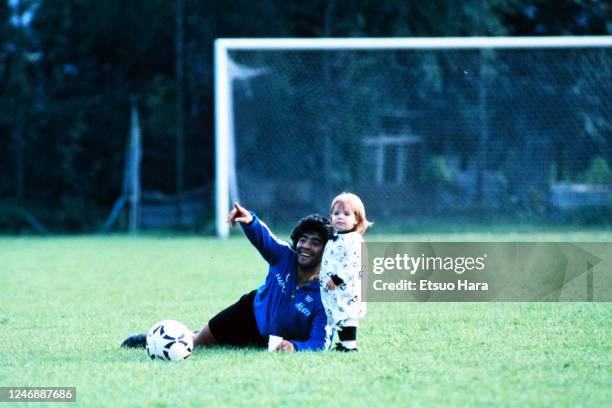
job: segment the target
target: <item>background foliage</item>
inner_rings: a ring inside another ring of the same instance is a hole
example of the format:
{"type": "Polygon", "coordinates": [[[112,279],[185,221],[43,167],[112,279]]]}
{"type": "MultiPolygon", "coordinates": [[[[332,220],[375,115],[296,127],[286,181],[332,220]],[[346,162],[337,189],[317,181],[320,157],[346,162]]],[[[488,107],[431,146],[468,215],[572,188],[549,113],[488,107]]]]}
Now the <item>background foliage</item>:
{"type": "MultiPolygon", "coordinates": [[[[603,1],[564,0],[553,2],[533,0],[499,0],[459,2],[436,0],[426,2],[389,0],[373,1],[336,0],[255,2],[240,0],[230,2],[183,0],[169,1],[9,0],[0,2],[0,190],[0,230],[17,231],[24,227],[12,216],[25,208],[55,231],[82,231],[98,229],[121,190],[124,155],[129,121],[129,100],[134,97],[138,99],[145,145],[142,172],[143,189],[175,194],[178,186],[176,161],[179,149],[184,156],[181,182],[185,190],[204,185],[210,194],[214,177],[213,112],[213,40],[220,37],[296,37],[534,35],[598,35],[610,33],[609,4],[603,1]],[[182,53],[184,66],[183,99],[178,104],[176,70],[177,4],[184,8],[182,53]],[[184,142],[176,149],[177,107],[184,115],[184,142]]],[[[599,166],[609,166],[609,158],[603,158],[599,166]]]]}

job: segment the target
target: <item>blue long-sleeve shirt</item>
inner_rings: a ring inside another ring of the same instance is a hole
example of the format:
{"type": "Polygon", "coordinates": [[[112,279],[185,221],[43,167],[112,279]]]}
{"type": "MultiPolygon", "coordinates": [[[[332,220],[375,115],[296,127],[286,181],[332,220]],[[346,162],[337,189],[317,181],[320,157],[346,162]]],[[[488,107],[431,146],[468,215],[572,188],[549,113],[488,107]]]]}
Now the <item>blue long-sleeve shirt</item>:
{"type": "Polygon", "coordinates": [[[289,243],[276,238],[265,224],[252,213],[253,221],[248,225],[240,224],[249,240],[258,250],[269,265],[268,273],[264,284],[258,288],[254,300],[254,309],[256,321],[260,334],[266,338],[270,335],[280,336],[292,342],[297,351],[329,349],[331,339],[326,330],[327,319],[320,295],[319,283],[317,279],[306,285],[299,287],[297,276],[297,255],[289,243]]]}

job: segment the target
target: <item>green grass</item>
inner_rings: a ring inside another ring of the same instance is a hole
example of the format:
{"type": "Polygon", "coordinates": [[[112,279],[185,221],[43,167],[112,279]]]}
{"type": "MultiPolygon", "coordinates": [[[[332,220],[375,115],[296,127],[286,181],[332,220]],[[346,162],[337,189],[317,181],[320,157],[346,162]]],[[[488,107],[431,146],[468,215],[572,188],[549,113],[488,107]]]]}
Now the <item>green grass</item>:
{"type": "MultiPolygon", "coordinates": [[[[0,386],[77,386],[77,406],[281,406],[458,406],[608,406],[612,398],[612,303],[371,303],[360,330],[360,352],[356,354],[322,353],[275,354],[263,351],[220,348],[197,350],[189,360],[179,363],[152,362],[143,351],[124,350],[117,347],[127,335],[147,330],[156,321],[170,317],[195,328],[264,280],[266,265],[243,237],[224,241],[194,237],[114,237],[0,238],[0,328],[2,348],[0,352],[0,386]]],[[[554,234],[536,233],[371,236],[372,240],[419,240],[612,241],[612,234],[605,232],[571,233],[562,232],[554,234]]]]}

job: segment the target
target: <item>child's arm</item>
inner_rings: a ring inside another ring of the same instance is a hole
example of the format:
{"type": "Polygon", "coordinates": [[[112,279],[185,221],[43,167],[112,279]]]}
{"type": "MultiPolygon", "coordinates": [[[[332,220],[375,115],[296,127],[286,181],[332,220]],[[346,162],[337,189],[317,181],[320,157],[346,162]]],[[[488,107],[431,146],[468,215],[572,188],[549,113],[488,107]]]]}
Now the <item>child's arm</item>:
{"type": "MultiPolygon", "coordinates": [[[[336,284],[334,283],[333,278],[331,279],[329,279],[325,285],[326,288],[330,290],[334,290],[336,288],[336,284]]],[[[332,276],[338,279],[337,275],[334,275],[332,276]]]]}

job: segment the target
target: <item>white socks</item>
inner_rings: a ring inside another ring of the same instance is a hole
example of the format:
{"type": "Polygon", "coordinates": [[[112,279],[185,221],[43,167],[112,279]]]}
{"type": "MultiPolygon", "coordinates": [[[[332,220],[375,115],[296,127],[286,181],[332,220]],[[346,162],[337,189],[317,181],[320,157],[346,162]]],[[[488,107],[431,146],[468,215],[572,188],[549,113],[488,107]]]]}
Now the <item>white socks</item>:
{"type": "Polygon", "coordinates": [[[349,341],[341,341],[342,346],[343,346],[348,349],[356,349],[357,347],[357,341],[355,340],[351,340],[349,341]]]}

